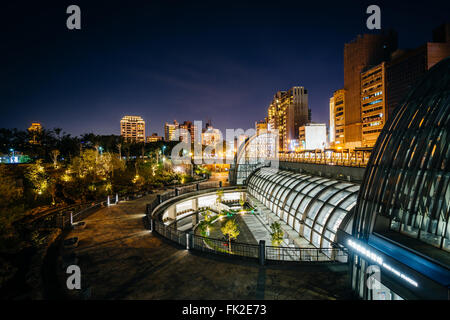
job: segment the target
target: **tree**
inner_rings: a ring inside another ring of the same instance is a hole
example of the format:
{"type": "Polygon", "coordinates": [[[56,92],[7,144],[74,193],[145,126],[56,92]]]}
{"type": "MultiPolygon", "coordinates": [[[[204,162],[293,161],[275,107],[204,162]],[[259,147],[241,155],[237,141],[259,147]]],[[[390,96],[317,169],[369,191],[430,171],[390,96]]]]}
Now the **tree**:
{"type": "Polygon", "coordinates": [[[224,193],[223,189],[218,189],[216,193],[217,197],[217,201],[216,199],[217,204],[222,203],[223,199],[224,193]]]}
{"type": "Polygon", "coordinates": [[[240,232],[238,229],[238,227],[235,221],[230,219],[225,224],[221,229],[222,232],[224,236],[225,236],[228,238],[229,246],[229,251],[231,254],[231,241],[232,239],[236,239],[240,233],[240,232]]]}
{"type": "Polygon", "coordinates": [[[31,183],[35,192],[35,201],[38,195],[43,195],[49,186],[50,178],[45,169],[42,163],[42,159],[38,159],[36,163],[30,166],[25,175],[26,177],[31,183]]]}
{"type": "Polygon", "coordinates": [[[245,201],[244,195],[245,194],[241,193],[240,199],[239,201],[240,205],[242,208],[243,209],[244,209],[245,201]]]}
{"type": "Polygon", "coordinates": [[[210,210],[207,210],[203,213],[204,217],[204,221],[209,224],[210,224],[210,223],[212,219],[212,214],[210,210]]]}
{"type": "Polygon", "coordinates": [[[60,151],[56,149],[55,149],[51,151],[51,157],[53,164],[54,168],[56,169],[57,167],[58,157],[60,153],[60,151]]]}
{"type": "Polygon", "coordinates": [[[122,159],[122,153],[121,155],[122,148],[122,144],[120,141],[117,145],[118,150],[119,154],[119,159],[122,159]]]}

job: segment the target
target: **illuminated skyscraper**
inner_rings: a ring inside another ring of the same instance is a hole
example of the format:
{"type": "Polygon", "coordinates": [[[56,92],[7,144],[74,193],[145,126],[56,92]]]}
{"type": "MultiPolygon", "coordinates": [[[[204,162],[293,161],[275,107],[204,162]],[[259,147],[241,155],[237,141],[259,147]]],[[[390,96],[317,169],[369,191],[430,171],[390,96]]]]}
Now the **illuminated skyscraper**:
{"type": "Polygon", "coordinates": [[[332,98],[330,98],[330,143],[332,147],[344,147],[345,125],[345,90],[341,89],[335,91],[332,98]]]}
{"type": "Polygon", "coordinates": [[[173,123],[173,124],[168,123],[166,122],[164,126],[165,141],[174,141],[179,139],[175,139],[174,132],[175,134],[175,130],[179,128],[179,125],[177,121],[175,119],[173,123]]]}
{"type": "Polygon", "coordinates": [[[362,130],[362,147],[373,147],[386,121],[386,105],[385,64],[384,62],[361,73],[361,108],[362,130]]]}
{"type": "Polygon", "coordinates": [[[353,41],[344,45],[344,89],[346,90],[345,119],[345,126],[344,133],[345,147],[350,148],[360,147],[362,139],[361,102],[361,73],[368,67],[377,65],[389,59],[391,53],[397,49],[397,34],[391,31],[377,34],[368,34],[360,35],[353,41]]]}
{"type": "Polygon", "coordinates": [[[193,143],[196,135],[197,135],[198,129],[196,125],[195,125],[190,121],[184,121],[183,123],[179,125],[180,130],[181,129],[184,129],[180,134],[181,139],[179,140],[186,141],[187,137],[188,137],[187,132],[189,133],[190,137],[191,143],[193,143]]]}
{"type": "Polygon", "coordinates": [[[145,142],[145,121],[139,116],[124,116],[121,120],[120,125],[121,123],[121,135],[128,141],[141,142],[145,142]]]}

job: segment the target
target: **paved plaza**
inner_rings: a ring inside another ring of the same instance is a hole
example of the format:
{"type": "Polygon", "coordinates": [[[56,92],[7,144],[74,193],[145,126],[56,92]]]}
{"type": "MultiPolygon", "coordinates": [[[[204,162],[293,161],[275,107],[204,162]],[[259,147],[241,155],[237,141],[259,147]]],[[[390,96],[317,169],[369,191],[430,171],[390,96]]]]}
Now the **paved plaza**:
{"type": "MultiPolygon", "coordinates": [[[[346,265],[326,264],[280,264],[261,267],[255,262],[202,254],[185,250],[144,229],[143,220],[146,204],[157,195],[150,195],[139,199],[126,202],[100,210],[85,220],[87,224],[85,229],[70,232],[66,238],[79,236],[79,246],[72,251],[77,255],[82,277],[82,289],[89,288],[89,299],[328,299],[350,299],[349,279],[346,265]]],[[[61,288],[65,286],[66,273],[59,267],[61,288]]],[[[81,298],[72,292],[66,291],[72,298],[81,298]]]]}

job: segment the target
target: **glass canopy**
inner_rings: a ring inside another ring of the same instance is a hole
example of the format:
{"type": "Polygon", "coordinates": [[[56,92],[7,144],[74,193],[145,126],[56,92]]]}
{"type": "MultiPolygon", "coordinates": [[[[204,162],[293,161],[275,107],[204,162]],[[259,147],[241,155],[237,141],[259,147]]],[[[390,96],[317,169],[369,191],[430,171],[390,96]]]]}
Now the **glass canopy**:
{"type": "Polygon", "coordinates": [[[331,243],[335,242],[335,235],[344,217],[355,206],[359,189],[359,185],[353,183],[340,181],[321,177],[267,168],[261,168],[249,177],[247,190],[250,195],[254,196],[291,227],[316,247],[323,248],[331,248],[331,243]]]}

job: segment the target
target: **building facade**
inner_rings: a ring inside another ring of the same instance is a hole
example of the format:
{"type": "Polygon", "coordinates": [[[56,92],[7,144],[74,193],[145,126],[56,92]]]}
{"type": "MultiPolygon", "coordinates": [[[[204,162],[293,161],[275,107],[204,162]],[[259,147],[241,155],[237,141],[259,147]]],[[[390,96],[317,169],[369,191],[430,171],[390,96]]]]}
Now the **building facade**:
{"type": "Polygon", "coordinates": [[[173,124],[168,123],[166,122],[164,126],[164,132],[165,136],[164,137],[165,141],[174,141],[179,139],[175,139],[175,134],[174,136],[175,130],[179,128],[179,125],[177,121],[175,119],[173,123],[173,124]]]}
{"type": "Polygon", "coordinates": [[[327,131],[326,124],[311,123],[306,125],[299,127],[299,150],[309,150],[324,149],[327,145],[327,131]]]}
{"type": "Polygon", "coordinates": [[[163,141],[163,137],[162,136],[158,136],[158,134],[157,133],[153,133],[151,136],[147,136],[146,138],[146,142],[149,143],[157,142],[159,141],[163,141]]]}
{"type": "Polygon", "coordinates": [[[121,131],[121,135],[128,141],[141,142],[145,142],[145,121],[139,116],[125,116],[120,120],[121,131]]]}
{"type": "Polygon", "coordinates": [[[180,140],[183,141],[187,142],[190,137],[190,142],[193,143],[198,133],[198,129],[197,126],[190,121],[184,121],[183,123],[179,125],[179,129],[181,129],[180,134],[180,140]]]}
{"type": "Polygon", "coordinates": [[[201,137],[202,142],[201,140],[202,145],[207,145],[212,146],[210,145],[215,145],[218,143],[222,142],[222,135],[220,130],[214,128],[210,125],[206,125],[208,126],[203,130],[201,137]]]}
{"type": "Polygon", "coordinates": [[[388,116],[392,116],[395,109],[406,97],[407,92],[411,89],[414,84],[417,83],[424,74],[437,63],[450,55],[450,25],[448,22],[433,30],[433,41],[425,44],[413,50],[398,50],[392,55],[392,59],[387,63],[386,72],[387,91],[386,89],[387,111],[388,116]]]}
{"type": "Polygon", "coordinates": [[[360,91],[361,87],[361,73],[366,68],[370,66],[374,66],[389,59],[391,53],[397,49],[397,34],[391,31],[377,34],[368,34],[360,35],[353,41],[344,45],[344,88],[346,92],[345,117],[345,124],[344,137],[346,148],[350,148],[361,147],[362,136],[361,99],[360,91]]]}
{"type": "Polygon", "coordinates": [[[361,73],[361,109],[362,131],[362,147],[373,147],[386,121],[386,87],[385,83],[386,73],[385,62],[383,62],[376,66],[369,68],[361,73]]]}
{"type": "Polygon", "coordinates": [[[450,171],[448,159],[449,150],[450,90],[450,57],[432,67],[407,95],[407,99],[400,105],[396,114],[389,118],[378,139],[367,167],[353,216],[352,231],[338,230],[337,242],[348,248],[350,255],[351,288],[363,299],[376,300],[421,299],[450,299],[450,228],[449,219],[450,197],[450,171]]]}
{"type": "Polygon", "coordinates": [[[29,143],[32,144],[39,144],[39,140],[38,137],[42,130],[42,126],[40,123],[36,122],[35,122],[31,124],[31,125],[28,129],[29,135],[30,133],[30,138],[29,143]]]}
{"type": "Polygon", "coordinates": [[[257,135],[259,132],[263,132],[267,130],[268,130],[268,126],[267,119],[264,119],[266,120],[260,121],[255,122],[255,128],[257,135]]]}
{"type": "Polygon", "coordinates": [[[330,98],[330,147],[344,147],[345,125],[345,92],[344,88],[339,90],[335,91],[332,98],[330,98]]]}
{"type": "Polygon", "coordinates": [[[276,93],[268,109],[268,126],[269,130],[275,129],[278,130],[279,138],[279,145],[281,150],[284,151],[294,150],[294,144],[296,140],[298,143],[298,128],[303,125],[308,124],[311,120],[311,113],[308,107],[308,91],[303,87],[297,86],[285,91],[280,91],[276,93]]]}

